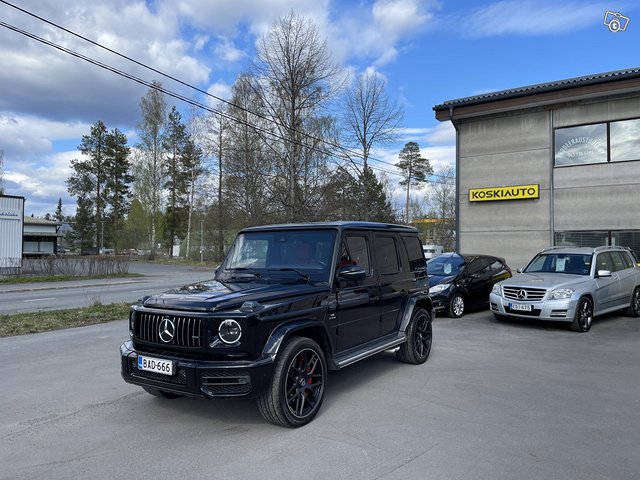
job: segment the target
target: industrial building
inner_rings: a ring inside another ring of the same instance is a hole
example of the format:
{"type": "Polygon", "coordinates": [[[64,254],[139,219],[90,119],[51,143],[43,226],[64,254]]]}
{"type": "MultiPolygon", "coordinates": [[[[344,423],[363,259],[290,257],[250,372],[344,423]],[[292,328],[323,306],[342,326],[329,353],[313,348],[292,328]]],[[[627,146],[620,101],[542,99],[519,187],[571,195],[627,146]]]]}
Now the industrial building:
{"type": "Polygon", "coordinates": [[[540,250],[551,245],[628,245],[640,256],[640,68],[635,68],[528,86],[447,101],[433,108],[438,121],[451,121],[456,129],[457,211],[457,250],[464,252],[479,252],[503,256],[512,267],[523,266],[540,250]]]}
{"type": "Polygon", "coordinates": [[[18,272],[22,265],[23,241],[24,198],[25,197],[14,196],[0,195],[0,275],[18,272]]]}

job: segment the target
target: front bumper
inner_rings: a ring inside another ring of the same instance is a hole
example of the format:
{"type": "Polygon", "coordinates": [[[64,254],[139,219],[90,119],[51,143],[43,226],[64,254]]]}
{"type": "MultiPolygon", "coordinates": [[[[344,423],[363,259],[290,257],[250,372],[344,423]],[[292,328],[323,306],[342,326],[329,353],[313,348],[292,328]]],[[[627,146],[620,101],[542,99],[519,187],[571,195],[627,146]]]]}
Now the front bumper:
{"type": "Polygon", "coordinates": [[[128,341],[121,345],[120,349],[121,357],[121,373],[123,380],[134,385],[144,386],[182,395],[210,398],[223,397],[254,397],[258,395],[268,386],[271,379],[274,365],[272,357],[266,356],[254,361],[237,360],[233,361],[209,361],[186,359],[176,356],[160,355],[153,353],[137,352],[134,348],[132,342],[128,341]],[[158,373],[139,370],[137,366],[139,355],[174,361],[175,369],[174,375],[165,375],[158,373]]]}
{"type": "Polygon", "coordinates": [[[448,310],[450,297],[448,294],[448,290],[446,293],[441,293],[431,294],[430,296],[432,300],[433,304],[434,310],[439,312],[443,311],[448,310]]]}
{"type": "Polygon", "coordinates": [[[573,322],[578,301],[572,298],[557,300],[545,300],[537,302],[521,302],[504,298],[493,293],[490,293],[490,310],[497,314],[517,318],[524,318],[537,319],[546,321],[573,322]],[[523,311],[512,308],[513,306],[517,307],[521,305],[531,305],[532,311],[523,311]]]}

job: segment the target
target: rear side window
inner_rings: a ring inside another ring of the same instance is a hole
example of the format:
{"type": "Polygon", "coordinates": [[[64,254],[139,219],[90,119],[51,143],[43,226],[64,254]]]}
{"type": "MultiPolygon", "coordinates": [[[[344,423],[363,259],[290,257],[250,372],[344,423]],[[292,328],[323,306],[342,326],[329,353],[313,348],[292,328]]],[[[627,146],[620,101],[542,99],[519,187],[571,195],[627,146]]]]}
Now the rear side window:
{"type": "Polygon", "coordinates": [[[623,252],[617,251],[611,251],[610,253],[613,263],[614,271],[618,271],[623,270],[630,267],[626,262],[626,256],[623,252]]]}
{"type": "Polygon", "coordinates": [[[421,242],[420,242],[419,238],[412,236],[403,236],[402,240],[406,248],[410,264],[410,270],[414,271],[425,268],[426,262],[423,251],[421,242]]]}
{"type": "Polygon", "coordinates": [[[375,252],[378,268],[381,275],[386,275],[398,273],[400,270],[397,245],[394,237],[384,236],[375,236],[375,252]]]}

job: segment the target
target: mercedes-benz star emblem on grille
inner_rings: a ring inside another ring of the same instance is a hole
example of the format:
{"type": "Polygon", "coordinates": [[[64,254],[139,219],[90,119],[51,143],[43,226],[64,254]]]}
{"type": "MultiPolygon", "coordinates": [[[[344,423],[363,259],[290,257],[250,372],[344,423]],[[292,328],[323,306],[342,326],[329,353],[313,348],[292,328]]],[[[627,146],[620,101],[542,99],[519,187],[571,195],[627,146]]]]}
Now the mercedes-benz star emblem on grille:
{"type": "Polygon", "coordinates": [[[527,297],[527,293],[526,291],[521,289],[517,293],[517,297],[520,299],[526,299],[527,297]]]}
{"type": "Polygon", "coordinates": [[[159,336],[161,341],[165,343],[169,343],[173,340],[175,333],[175,325],[172,320],[167,317],[164,317],[161,322],[159,326],[159,336]]]}

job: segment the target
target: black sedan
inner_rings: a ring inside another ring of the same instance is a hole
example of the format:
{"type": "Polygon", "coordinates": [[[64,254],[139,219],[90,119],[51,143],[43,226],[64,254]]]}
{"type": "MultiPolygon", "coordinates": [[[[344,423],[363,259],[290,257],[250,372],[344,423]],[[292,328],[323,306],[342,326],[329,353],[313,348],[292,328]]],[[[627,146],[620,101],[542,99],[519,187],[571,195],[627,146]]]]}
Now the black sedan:
{"type": "Polygon", "coordinates": [[[512,276],[511,270],[507,265],[504,259],[494,256],[451,253],[445,253],[428,261],[427,268],[429,279],[430,292],[436,311],[443,311],[450,316],[456,318],[461,317],[467,309],[488,305],[490,293],[494,284],[499,281],[512,276]]]}

